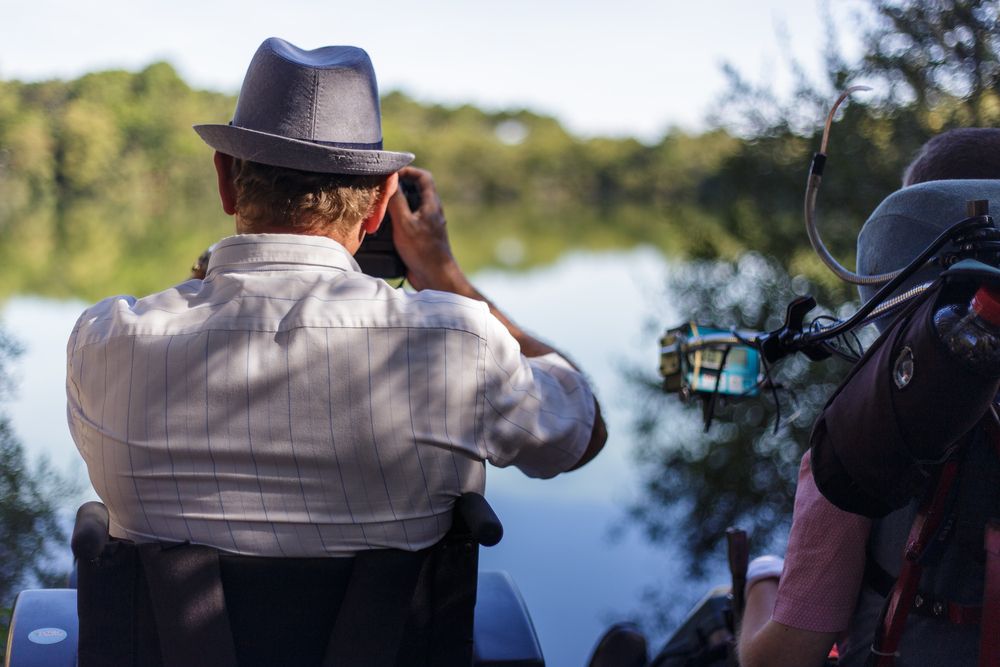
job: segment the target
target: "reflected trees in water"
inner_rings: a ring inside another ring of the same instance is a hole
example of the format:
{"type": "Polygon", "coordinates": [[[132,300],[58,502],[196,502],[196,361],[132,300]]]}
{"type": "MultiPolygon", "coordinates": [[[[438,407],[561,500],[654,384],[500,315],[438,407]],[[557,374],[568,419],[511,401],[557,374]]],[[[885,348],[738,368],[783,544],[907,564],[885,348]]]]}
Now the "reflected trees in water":
{"type": "MultiPolygon", "coordinates": [[[[718,401],[712,426],[705,432],[700,400],[682,404],[676,395],[664,395],[652,367],[631,374],[636,396],[633,431],[642,486],[639,500],[629,508],[629,516],[651,542],[662,544],[679,555],[684,566],[675,572],[678,581],[663,583],[669,589],[689,578],[718,577],[725,558],[725,528],[740,526],[750,533],[753,555],[782,547],[790,520],[798,466],[816,415],[849,367],[835,358],[817,363],[795,354],[772,367],[772,379],[778,386],[778,406],[768,389],[755,397],[718,401]]],[[[680,265],[669,274],[666,292],[673,312],[688,320],[725,329],[773,330],[782,324],[788,301],[813,289],[803,278],[790,278],[777,262],[750,252],[737,261],[698,261],[680,265]]],[[[660,329],[680,322],[659,322],[660,329]]]]}
{"type": "MultiPolygon", "coordinates": [[[[18,591],[27,586],[64,586],[66,582],[69,544],[62,519],[67,500],[79,496],[80,490],[76,484],[56,472],[44,457],[30,462],[23,446],[16,436],[8,416],[0,410],[0,610],[0,642],[5,645],[9,610],[18,591]]],[[[11,365],[20,352],[19,345],[0,327],[0,401],[7,399],[13,388],[11,365]]]]}

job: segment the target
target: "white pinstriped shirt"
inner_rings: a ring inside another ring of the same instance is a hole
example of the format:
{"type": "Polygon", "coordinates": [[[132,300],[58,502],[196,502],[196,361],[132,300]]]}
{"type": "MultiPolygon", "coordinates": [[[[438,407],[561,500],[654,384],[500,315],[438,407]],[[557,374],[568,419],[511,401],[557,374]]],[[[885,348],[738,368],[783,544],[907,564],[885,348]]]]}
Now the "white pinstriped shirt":
{"type": "Polygon", "coordinates": [[[366,548],[419,549],[433,544],[448,530],[453,500],[464,491],[484,491],[484,462],[516,466],[531,476],[548,477],[571,468],[584,453],[594,422],[594,398],[584,378],[557,354],[525,359],[513,338],[482,302],[443,292],[408,293],[361,273],[352,256],[338,243],[322,237],[270,234],[230,236],[216,245],[205,280],[192,280],[146,298],[110,297],[83,312],[68,343],[68,416],[71,433],[88,467],[93,486],[110,511],[112,535],[139,541],[190,541],[241,554],[298,557],[349,555],[366,548]]]}

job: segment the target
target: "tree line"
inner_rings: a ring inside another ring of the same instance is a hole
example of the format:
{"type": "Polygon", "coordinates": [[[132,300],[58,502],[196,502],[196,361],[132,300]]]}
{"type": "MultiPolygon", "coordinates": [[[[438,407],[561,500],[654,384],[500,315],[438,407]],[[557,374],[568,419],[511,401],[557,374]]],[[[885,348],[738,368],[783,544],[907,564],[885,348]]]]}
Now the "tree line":
{"type": "MultiPolygon", "coordinates": [[[[168,63],[156,63],[138,72],[112,71],[91,73],[74,80],[33,83],[0,80],[0,280],[4,294],[22,292],[93,299],[110,293],[152,291],[180,276],[205,245],[230,232],[231,226],[218,207],[209,149],[190,128],[197,122],[228,122],[236,101],[231,95],[192,89],[168,63]]],[[[417,153],[417,164],[433,171],[449,209],[455,243],[472,270],[496,262],[495,244],[508,237],[524,241],[526,263],[549,261],[569,246],[599,247],[649,241],[679,254],[737,250],[699,201],[699,188],[737,148],[739,142],[723,130],[692,136],[673,132],[652,146],[627,138],[578,138],[567,132],[555,119],[523,110],[488,112],[470,106],[448,107],[418,102],[397,91],[383,97],[385,146],[417,153]]]]}

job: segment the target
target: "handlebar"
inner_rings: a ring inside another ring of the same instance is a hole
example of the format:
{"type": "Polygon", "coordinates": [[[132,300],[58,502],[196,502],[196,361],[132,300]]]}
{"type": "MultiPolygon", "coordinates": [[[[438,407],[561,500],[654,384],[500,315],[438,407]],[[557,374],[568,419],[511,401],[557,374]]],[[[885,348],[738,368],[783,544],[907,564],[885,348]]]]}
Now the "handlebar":
{"type": "Polygon", "coordinates": [[[987,201],[968,201],[968,217],[950,226],[850,317],[827,326],[820,325],[819,317],[807,322],[806,317],[817,305],[811,296],[798,297],[788,305],[784,325],[769,332],[727,330],[690,323],[669,329],[661,340],[660,367],[664,391],[679,393],[684,400],[695,394],[726,395],[736,397],[755,396],[768,382],[768,366],[799,351],[815,362],[835,355],[855,363],[860,354],[842,349],[833,342],[900,309],[924,292],[931,283],[918,285],[897,296],[892,294],[918,271],[930,263],[945,269],[965,258],[974,258],[995,265],[1000,262],[1000,233],[989,214],[987,201]],[[935,254],[950,243],[957,247],[957,251],[935,254]]]}

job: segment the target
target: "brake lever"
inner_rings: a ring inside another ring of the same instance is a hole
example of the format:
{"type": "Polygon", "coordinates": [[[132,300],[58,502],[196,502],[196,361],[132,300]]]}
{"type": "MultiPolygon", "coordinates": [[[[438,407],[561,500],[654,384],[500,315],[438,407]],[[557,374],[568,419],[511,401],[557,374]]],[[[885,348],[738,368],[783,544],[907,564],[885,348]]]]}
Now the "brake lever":
{"type": "Polygon", "coordinates": [[[806,315],[817,306],[816,300],[810,295],[795,298],[787,306],[785,320],[783,326],[775,330],[762,335],[758,339],[758,346],[767,362],[773,363],[796,352],[801,352],[814,361],[822,360],[832,356],[830,352],[823,348],[821,343],[808,343],[803,340],[804,324],[806,315]]]}

